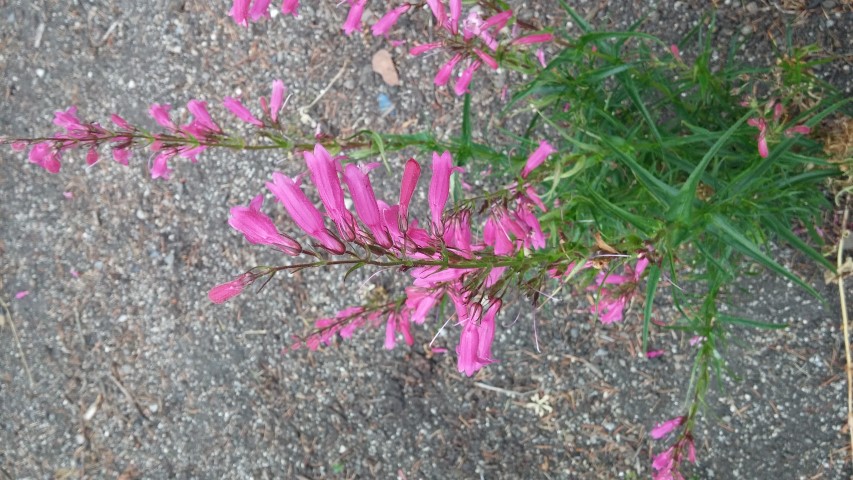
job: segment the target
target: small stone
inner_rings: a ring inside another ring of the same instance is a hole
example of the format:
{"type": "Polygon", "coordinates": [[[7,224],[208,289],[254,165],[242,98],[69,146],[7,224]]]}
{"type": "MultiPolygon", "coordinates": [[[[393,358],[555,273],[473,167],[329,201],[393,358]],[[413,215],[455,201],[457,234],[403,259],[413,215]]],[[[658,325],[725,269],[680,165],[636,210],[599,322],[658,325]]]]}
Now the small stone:
{"type": "Polygon", "coordinates": [[[745,36],[749,35],[753,33],[753,29],[751,25],[744,25],[741,30],[741,34],[745,36]]]}
{"type": "Polygon", "coordinates": [[[43,78],[45,74],[46,73],[44,69],[40,68],[37,68],[35,71],[36,75],[40,78],[43,78]]]}
{"type": "Polygon", "coordinates": [[[745,6],[746,10],[749,14],[753,15],[758,12],[759,8],[756,2],[750,2],[745,6]]]}
{"type": "Polygon", "coordinates": [[[836,7],[838,3],[834,0],[826,0],[821,3],[822,8],[827,9],[832,9],[836,7]]]}
{"type": "Polygon", "coordinates": [[[128,89],[132,89],[136,87],[135,81],[133,80],[129,80],[127,83],[127,87],[128,89]]]}
{"type": "Polygon", "coordinates": [[[141,220],[145,220],[147,219],[147,215],[143,210],[139,209],[137,209],[136,213],[136,217],[141,220]]]}

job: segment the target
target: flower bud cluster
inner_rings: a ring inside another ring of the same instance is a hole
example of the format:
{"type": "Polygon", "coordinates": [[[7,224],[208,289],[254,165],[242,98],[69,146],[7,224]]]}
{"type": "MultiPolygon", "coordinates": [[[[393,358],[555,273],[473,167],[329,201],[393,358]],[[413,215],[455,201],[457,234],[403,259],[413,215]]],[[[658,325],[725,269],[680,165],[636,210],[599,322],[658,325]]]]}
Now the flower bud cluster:
{"type": "MultiPolygon", "coordinates": [[[[438,71],[434,80],[435,85],[443,86],[448,84],[457,65],[466,61],[466,66],[458,76],[454,84],[454,93],[458,96],[467,93],[475,72],[485,65],[494,70],[499,68],[499,60],[507,49],[554,41],[553,33],[542,32],[522,36],[520,26],[526,24],[512,22],[512,29],[505,29],[514,17],[512,10],[498,10],[492,2],[482,2],[474,5],[463,18],[463,0],[425,0],[425,2],[404,2],[388,11],[371,26],[373,36],[387,36],[403,15],[411,11],[429,10],[435,21],[436,29],[430,37],[441,36],[443,40],[415,45],[408,52],[415,57],[431,50],[443,48],[452,55],[438,71]],[[507,34],[505,42],[497,40],[503,31],[507,34]]],[[[269,15],[270,0],[234,0],[229,15],[240,25],[247,27],[250,21],[255,22],[269,15]]],[[[369,0],[345,0],[349,5],[348,13],[342,27],[343,32],[348,35],[361,30],[363,15],[369,0]]],[[[281,8],[282,13],[296,15],[298,0],[285,0],[281,8]]],[[[544,68],[545,64],[544,53],[541,49],[535,54],[544,68]]]]}
{"type": "MultiPolygon", "coordinates": [[[[57,173],[61,170],[63,152],[73,149],[87,149],[86,162],[90,167],[99,161],[99,149],[108,146],[115,161],[127,167],[133,147],[146,146],[154,153],[149,170],[152,178],[168,179],[172,171],[167,164],[174,158],[184,158],[196,163],[198,155],[211,146],[224,144],[229,138],[221,127],[212,118],[204,101],[194,99],[187,102],[187,110],[193,117],[184,125],[177,125],[170,115],[171,105],[154,103],[149,107],[149,113],[158,125],[164,128],[166,132],[153,134],[131,124],[117,114],[110,115],[115,128],[106,128],[95,122],[85,122],[78,117],[77,108],[73,106],[64,111],[55,111],[54,124],[63,129],[47,138],[12,141],[11,145],[14,151],[23,151],[30,147],[28,157],[30,162],[38,165],[51,173],[57,173]]],[[[280,80],[275,80],[269,103],[262,96],[260,101],[265,121],[258,119],[238,100],[228,97],[224,99],[223,106],[242,121],[260,128],[278,126],[278,114],[283,106],[286,89],[280,80]]]]}
{"type": "MultiPolygon", "coordinates": [[[[751,118],[747,120],[747,124],[758,129],[759,133],[756,138],[759,155],[765,159],[769,154],[769,149],[767,141],[767,135],[770,127],[779,126],[784,113],[784,105],[772,99],[765,108],[768,112],[772,111],[772,116],[773,120],[771,125],[764,116],[751,118]]],[[[807,135],[811,132],[811,128],[805,125],[799,124],[786,129],[783,134],[787,137],[791,137],[797,134],[807,135]]],[[[743,102],[742,105],[749,106],[749,102],[743,102]]]]}
{"type": "MultiPolygon", "coordinates": [[[[266,186],[311,243],[339,259],[323,260],[320,252],[280,232],[269,217],[261,211],[263,199],[259,194],[248,207],[238,206],[231,209],[229,223],[252,244],[267,244],[290,256],[305,254],[322,260],[309,264],[276,267],[270,271],[340,264],[353,266],[366,265],[398,267],[408,272],[413,279],[402,300],[379,305],[348,308],[332,317],[318,320],[315,325],[317,330],[296,342],[292,347],[305,346],[311,349],[333,342],[337,334],[348,339],[358,327],[386,323],[385,348],[394,348],[398,334],[410,346],[414,341],[410,325],[424,323],[435,306],[447,298],[454,308],[456,323],[461,329],[457,350],[459,370],[469,376],[494,360],[491,351],[495,330],[495,318],[503,304],[501,298],[512,275],[504,275],[507,270],[515,268],[519,253],[545,248],[546,241],[535,212],[546,208],[533,189],[510,187],[503,202],[493,202],[485,207],[486,217],[481,229],[472,228],[472,210],[467,207],[452,209],[447,208],[452,174],[461,174],[462,169],[453,165],[450,152],[433,153],[428,196],[430,223],[422,228],[408,210],[421,174],[421,165],[411,158],[405,164],[397,203],[391,205],[377,198],[367,173],[376,165],[342,164],[341,157],[334,157],[318,143],[312,151],[303,152],[310,181],[317,190],[324,213],[310,200],[301,187],[303,175],[291,177],[276,171],[266,186]],[[345,187],[352,202],[354,213],[345,205],[345,187]],[[335,225],[334,230],[327,227],[326,217],[335,225]]],[[[213,301],[241,292],[247,277],[241,276],[235,280],[213,288],[210,295],[213,301]]],[[[541,164],[542,158],[533,158],[533,164],[541,164]]]]}

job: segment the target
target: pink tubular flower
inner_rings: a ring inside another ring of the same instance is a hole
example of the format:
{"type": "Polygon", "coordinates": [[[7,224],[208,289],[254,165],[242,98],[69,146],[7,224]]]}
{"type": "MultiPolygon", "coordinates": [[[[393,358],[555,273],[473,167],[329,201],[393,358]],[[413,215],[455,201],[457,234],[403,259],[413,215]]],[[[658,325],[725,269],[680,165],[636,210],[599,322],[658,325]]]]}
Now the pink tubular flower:
{"type": "Polygon", "coordinates": [[[766,138],[763,134],[760,134],[758,138],[758,148],[759,154],[762,158],[766,158],[769,154],[769,150],[766,138]]]}
{"type": "Polygon", "coordinates": [[[399,221],[402,230],[408,229],[408,207],[420,176],[421,170],[420,164],[411,157],[406,163],[403,174],[401,184],[399,206],[399,221]]]}
{"type": "Polygon", "coordinates": [[[458,371],[465,374],[470,377],[481,368],[477,355],[479,344],[479,333],[477,327],[472,320],[468,320],[463,327],[456,350],[458,358],[457,363],[458,371]]]}
{"type": "Polygon", "coordinates": [[[543,163],[544,163],[548,156],[558,151],[546,141],[540,141],[539,147],[530,155],[521,174],[523,178],[526,178],[532,171],[543,163]]]}
{"type": "Polygon", "coordinates": [[[653,477],[655,480],[667,478],[662,476],[661,477],[657,476],[664,473],[670,473],[675,466],[674,453],[674,447],[670,447],[653,458],[652,468],[659,471],[653,477]]]}
{"type": "Polygon", "coordinates": [[[196,122],[204,129],[214,133],[221,134],[222,132],[221,128],[213,121],[207,109],[207,106],[205,102],[193,99],[189,101],[187,105],[187,109],[195,118],[196,122]]]}
{"type": "Polygon", "coordinates": [[[785,136],[791,137],[795,134],[799,134],[806,135],[811,132],[811,128],[805,125],[797,125],[790,128],[785,131],[785,136]]]}
{"type": "Polygon", "coordinates": [[[439,48],[443,46],[443,42],[437,42],[433,43],[429,43],[417,45],[413,47],[409,50],[409,54],[413,56],[417,56],[434,49],[439,48]]]}
{"type": "Polygon", "coordinates": [[[499,65],[495,59],[490,55],[475,47],[473,50],[475,54],[479,57],[482,62],[486,64],[492,69],[497,69],[499,65]]]}
{"type": "Polygon", "coordinates": [[[351,5],[351,6],[346,19],[342,27],[346,35],[349,35],[356,31],[361,29],[361,21],[363,13],[367,0],[355,0],[351,5]]]}
{"type": "Polygon", "coordinates": [[[496,32],[502,29],[513,15],[513,10],[505,10],[494,15],[490,17],[484,21],[480,28],[483,30],[494,27],[494,31],[496,32]]]}
{"type": "Polygon", "coordinates": [[[462,0],[449,0],[449,9],[450,11],[448,25],[452,34],[455,35],[458,33],[459,19],[460,21],[462,6],[462,0]]]}
{"type": "Polygon", "coordinates": [[[288,255],[295,256],[300,254],[302,250],[301,245],[293,239],[279,232],[270,218],[260,211],[263,204],[263,195],[258,194],[251,202],[249,207],[239,206],[231,207],[230,212],[229,225],[243,234],[249,243],[271,245],[288,255]]]}
{"type": "Polygon", "coordinates": [[[27,290],[23,290],[16,293],[15,296],[16,299],[21,299],[29,295],[31,293],[27,290]]]}
{"type": "Polygon", "coordinates": [[[553,40],[554,36],[550,33],[542,33],[540,34],[535,34],[517,38],[510,43],[513,45],[522,45],[540,43],[549,42],[553,40]]]}
{"type": "Polygon", "coordinates": [[[70,132],[79,131],[86,131],[86,127],[81,123],[80,119],[76,116],[77,109],[75,106],[71,106],[65,111],[56,111],[53,122],[56,125],[70,132]]]}
{"type": "Polygon", "coordinates": [[[111,114],[111,121],[117,126],[122,129],[127,130],[133,130],[133,127],[125,120],[120,116],[116,114],[111,114]]]}
{"type": "Polygon", "coordinates": [[[383,225],[375,195],[365,169],[366,168],[352,164],[348,164],[344,171],[344,180],[347,185],[355,207],[357,215],[361,220],[369,229],[380,246],[387,249],[393,245],[389,234],[387,230],[383,225]]]}
{"type": "Polygon", "coordinates": [[[50,173],[57,173],[61,170],[60,155],[52,147],[48,142],[36,143],[31,149],[28,155],[29,161],[42,167],[50,173]]]}
{"type": "Polygon", "coordinates": [[[251,274],[245,273],[230,282],[218,285],[211,289],[208,294],[210,301],[216,304],[220,304],[242,293],[244,287],[252,283],[253,279],[251,274]]]}
{"type": "Polygon", "coordinates": [[[281,13],[286,15],[290,13],[293,17],[297,16],[297,12],[299,5],[299,0],[283,0],[281,8],[281,13]]]}
{"type": "Polygon", "coordinates": [[[647,358],[652,359],[660,357],[664,355],[665,354],[664,350],[651,350],[646,352],[646,356],[647,358]]]}
{"type": "Polygon", "coordinates": [[[94,147],[93,147],[88,150],[85,161],[88,166],[91,166],[98,162],[99,158],[98,152],[96,148],[94,147]]]}
{"type": "Polygon", "coordinates": [[[260,127],[264,126],[263,122],[253,116],[251,112],[238,100],[231,97],[225,97],[222,104],[232,113],[240,119],[247,123],[260,127]]]}
{"type": "Polygon", "coordinates": [[[782,103],[776,103],[774,106],[773,111],[774,111],[773,115],[773,119],[775,123],[779,122],[784,112],[784,107],[782,103]]]}
{"type": "Polygon", "coordinates": [[[285,87],[282,81],[277,79],[273,82],[269,108],[270,108],[270,116],[273,122],[278,121],[278,114],[283,105],[285,87]]]}
{"type": "Polygon", "coordinates": [[[477,353],[479,362],[485,365],[495,361],[492,356],[491,349],[495,333],[495,318],[500,310],[503,302],[499,299],[495,299],[490,305],[481,320],[479,327],[478,348],[477,353]]]}
{"type": "Polygon", "coordinates": [[[396,317],[395,313],[389,314],[386,324],[386,331],[384,347],[388,350],[393,350],[396,344],[396,339],[395,335],[396,331],[396,317]]]}
{"type": "Polygon", "coordinates": [[[449,196],[450,178],[453,171],[452,163],[452,159],[449,151],[445,151],[441,156],[434,152],[433,157],[432,170],[433,172],[429,190],[429,195],[428,199],[431,212],[431,217],[434,231],[438,231],[442,224],[442,214],[449,196]]]}
{"type": "Polygon", "coordinates": [[[399,19],[401,15],[412,7],[408,4],[403,4],[387,12],[379,21],[372,26],[372,32],[374,36],[379,36],[386,35],[399,19]]]}
{"type": "Polygon", "coordinates": [[[258,21],[261,17],[270,17],[269,10],[269,6],[272,0],[254,0],[254,1],[249,12],[249,16],[253,22],[258,21]]]}
{"type": "Polygon", "coordinates": [[[759,132],[757,139],[758,150],[761,157],[765,158],[769,155],[769,151],[766,139],[767,128],[767,124],[764,118],[751,118],[747,120],[748,125],[758,128],[759,132]]]}
{"type": "Polygon", "coordinates": [[[301,189],[295,180],[275,171],[272,182],[267,182],[266,186],[284,206],[293,220],[304,232],[318,240],[322,246],[331,252],[338,255],[343,254],[346,250],[345,245],[325,228],[322,215],[310,201],[301,189]]]}
{"type": "Polygon", "coordinates": [[[670,50],[674,58],[679,62],[683,61],[682,60],[678,46],[675,44],[671,44],[670,46],[670,50]]]}
{"type": "Polygon", "coordinates": [[[176,130],[177,127],[170,117],[169,113],[171,106],[167,104],[161,104],[153,103],[149,109],[149,113],[159,125],[171,130],[176,130]]]}
{"type": "Polygon", "coordinates": [[[439,27],[444,25],[447,21],[447,17],[442,0],[426,0],[426,2],[432,12],[438,23],[439,27]]]}
{"type": "Polygon", "coordinates": [[[542,67],[545,68],[547,67],[547,63],[545,59],[544,49],[540,48],[535,52],[535,55],[539,62],[542,67]]]}
{"type": "Polygon", "coordinates": [[[653,439],[658,440],[664,437],[674,430],[682,425],[687,418],[684,416],[679,416],[666,421],[656,425],[649,434],[653,439]]]}
{"type": "Polygon", "coordinates": [[[162,178],[166,181],[170,176],[172,170],[168,168],[168,161],[171,155],[167,153],[159,153],[154,159],[150,168],[150,172],[152,179],[162,178]]]}
{"type": "Polygon", "coordinates": [[[229,14],[236,23],[241,26],[248,27],[249,4],[251,0],[234,0],[229,14]]]}
{"type": "Polygon", "coordinates": [[[447,84],[450,78],[453,69],[458,62],[462,60],[463,56],[462,54],[457,53],[440,68],[436,75],[434,79],[434,84],[438,86],[442,86],[447,84]]]}
{"type": "Polygon", "coordinates": [[[608,290],[601,290],[601,297],[592,308],[592,312],[598,316],[600,321],[604,324],[609,324],[622,321],[625,307],[628,299],[624,296],[614,297],[610,297],[608,290]]]}
{"type": "Polygon", "coordinates": [[[112,151],[113,157],[116,162],[121,164],[125,166],[129,166],[129,159],[131,155],[130,149],[124,148],[114,148],[112,151]]]}
{"type": "Polygon", "coordinates": [[[346,209],[343,192],[338,175],[335,162],[327,150],[320,144],[316,144],[313,153],[308,151],[303,152],[303,156],[309,169],[312,182],[317,189],[321,200],[325,208],[326,212],[336,225],[339,232],[347,241],[355,240],[355,222],[351,213],[346,209]]]}
{"type": "Polygon", "coordinates": [[[472,79],[473,75],[476,71],[482,65],[480,61],[474,60],[470,64],[462,74],[457,81],[454,88],[454,91],[457,96],[460,96],[468,92],[468,87],[472,79]]]}

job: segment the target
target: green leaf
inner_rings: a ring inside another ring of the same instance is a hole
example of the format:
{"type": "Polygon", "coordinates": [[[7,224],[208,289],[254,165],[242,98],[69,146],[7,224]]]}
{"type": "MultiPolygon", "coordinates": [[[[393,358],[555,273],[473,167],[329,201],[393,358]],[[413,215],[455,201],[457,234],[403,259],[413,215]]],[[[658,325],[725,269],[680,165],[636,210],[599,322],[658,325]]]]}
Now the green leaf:
{"type": "Polygon", "coordinates": [[[625,90],[634,105],[639,109],[641,114],[659,145],[663,142],[662,138],[654,120],[640,97],[632,80],[624,75],[620,75],[618,78],[625,88],[625,90]]]}
{"type": "Polygon", "coordinates": [[[358,132],[358,135],[368,135],[373,141],[373,143],[377,149],[380,156],[382,160],[384,166],[387,172],[391,173],[390,165],[386,157],[385,152],[385,144],[382,136],[378,133],[371,130],[363,130],[358,132]]]}
{"type": "Polygon", "coordinates": [[[344,276],[344,280],[345,282],[349,275],[358,269],[366,265],[365,264],[364,262],[358,262],[349,268],[346,272],[344,276]]]}
{"type": "Polygon", "coordinates": [[[657,286],[661,276],[661,270],[656,264],[652,264],[649,268],[649,273],[647,278],[646,295],[643,320],[642,341],[642,349],[644,352],[648,350],[648,344],[649,330],[654,300],[657,286]]]}
{"type": "Polygon", "coordinates": [[[787,227],[774,216],[767,215],[762,218],[763,222],[775,233],[804,254],[812,259],[820,265],[832,272],[836,272],[836,266],[830,262],[820,253],[807,244],[797,236],[787,227]]]}
{"type": "Polygon", "coordinates": [[[572,18],[584,32],[590,32],[594,30],[589,23],[582,17],[564,0],[559,0],[559,1],[563,7],[572,18]]]}
{"type": "Polygon", "coordinates": [[[620,64],[613,66],[609,66],[589,71],[586,75],[582,76],[581,79],[589,83],[595,83],[600,82],[608,78],[635,67],[637,65],[633,63],[626,63],[624,64],[620,64]]]}
{"type": "Polygon", "coordinates": [[[785,323],[772,323],[753,320],[741,317],[727,315],[725,314],[717,314],[717,321],[721,323],[730,324],[748,327],[764,329],[784,329],[789,327],[789,325],[785,323]]]}
{"type": "Polygon", "coordinates": [[[711,222],[717,230],[716,234],[738,251],[754,260],[770,270],[792,281],[811,294],[816,297],[820,297],[816,290],[794,274],[779,264],[764,253],[760,249],[756,244],[747,238],[732,225],[721,214],[713,214],[711,222]]]}
{"type": "Polygon", "coordinates": [[[615,216],[632,225],[639,230],[647,234],[652,234],[658,230],[658,222],[640,216],[627,211],[612,203],[600,194],[594,190],[590,190],[588,194],[601,209],[615,216]]]}
{"type": "Polygon", "coordinates": [[[664,206],[670,206],[677,193],[676,189],[658,178],[639,164],[634,158],[623,151],[610,139],[602,136],[599,141],[610,149],[617,157],[629,167],[640,182],[652,195],[657,200],[664,206]]]}
{"type": "Polygon", "coordinates": [[[668,213],[667,218],[670,221],[678,221],[682,223],[688,223],[692,214],[694,201],[696,197],[696,192],[700,179],[711,160],[728,141],[738,128],[745,122],[752,112],[749,112],[732,125],[727,131],[723,133],[705,154],[702,159],[679,190],[678,194],[668,213]]]}

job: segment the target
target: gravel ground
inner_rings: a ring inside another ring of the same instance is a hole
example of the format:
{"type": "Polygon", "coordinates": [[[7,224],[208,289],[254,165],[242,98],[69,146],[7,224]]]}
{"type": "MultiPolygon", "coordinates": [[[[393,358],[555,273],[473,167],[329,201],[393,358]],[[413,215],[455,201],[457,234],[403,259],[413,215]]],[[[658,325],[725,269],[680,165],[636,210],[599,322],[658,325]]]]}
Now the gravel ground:
{"type": "MultiPolygon", "coordinates": [[[[273,170],[297,171],[302,161],[283,155],[205,153],[197,165],[179,164],[171,182],[150,182],[141,154],[125,169],[107,161],[86,170],[79,155],[57,175],[51,175],[2,148],[0,160],[0,296],[12,309],[0,328],[0,478],[645,478],[655,447],[646,433],[655,422],[679,414],[692,357],[686,339],[660,332],[652,341],[668,353],[652,361],[641,358],[637,321],[605,328],[589,318],[585,298],[559,298],[537,321],[541,352],[536,351],[528,308],[520,301],[503,314],[495,351],[501,361],[469,380],[456,372],[454,357],[428,355],[423,347],[384,351],[380,331],[364,331],[358,340],[316,353],[279,353],[313,319],[400,286],[388,276],[362,276],[344,284],[340,271],[306,271],[222,306],[210,305],[204,292],[253,265],[277,261],[267,249],[250,247],[226,225],[228,208],[252,199],[273,170]],[[22,359],[11,326],[20,338],[22,359]]],[[[347,134],[365,126],[398,132],[431,128],[443,133],[458,128],[459,101],[429,85],[438,59],[411,59],[386,41],[359,34],[346,42],[337,32],[344,12],[332,2],[303,2],[300,21],[279,17],[245,31],[225,17],[226,1],[0,1],[0,133],[27,137],[49,133],[53,111],[74,104],[87,119],[105,119],[115,111],[134,123],[153,126],[145,111],[151,101],[179,105],[198,97],[216,106],[223,96],[267,96],[270,81],[281,77],[293,93],[292,107],[308,106],[336,76],[334,86],[309,109],[301,127],[310,133],[316,120],[329,132],[347,134]],[[371,70],[370,57],[382,47],[391,51],[403,84],[390,88],[371,70]],[[376,101],[379,94],[388,95],[396,110],[383,116],[376,101]]],[[[825,294],[825,304],[766,274],[746,278],[730,299],[730,310],[758,320],[791,323],[784,332],[735,331],[729,340],[731,377],[713,397],[698,431],[698,478],[851,478],[846,450],[844,357],[834,290],[806,265],[792,264],[825,294]]],[[[718,2],[721,45],[734,35],[755,35],[741,53],[747,62],[768,62],[771,35],[780,40],[786,21],[793,25],[796,44],[815,42],[841,57],[823,68],[820,75],[850,92],[851,9],[840,1],[718,2]]],[[[696,24],[705,2],[579,2],[577,8],[599,25],[616,30],[648,14],[647,30],[673,40],[696,24]]],[[[502,77],[483,75],[476,80],[479,127],[486,127],[502,77]]],[[[518,11],[547,25],[566,25],[566,16],[528,1],[518,11]]],[[[429,342],[435,325],[417,331],[419,342],[429,342]]],[[[402,28],[423,28],[405,19],[402,28]]]]}

